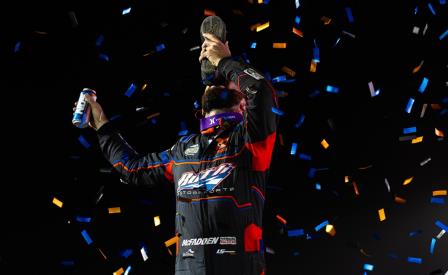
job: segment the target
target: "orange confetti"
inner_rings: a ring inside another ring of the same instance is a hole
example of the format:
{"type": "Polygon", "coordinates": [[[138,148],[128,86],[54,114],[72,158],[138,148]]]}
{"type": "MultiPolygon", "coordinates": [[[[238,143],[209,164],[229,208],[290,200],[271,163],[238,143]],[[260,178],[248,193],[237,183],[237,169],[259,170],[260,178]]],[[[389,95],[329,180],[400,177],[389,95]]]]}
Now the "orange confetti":
{"type": "Polygon", "coordinates": [[[298,36],[303,38],[304,36],[303,32],[301,30],[297,29],[294,27],[293,28],[292,32],[298,36]]]}
{"type": "Polygon", "coordinates": [[[421,61],[421,62],[418,66],[413,69],[412,73],[414,73],[414,74],[418,72],[421,68],[424,62],[425,61],[421,61]]]}
{"type": "Polygon", "coordinates": [[[287,47],[287,43],[279,42],[274,42],[273,44],[273,48],[278,49],[283,49],[287,47]]]}
{"type": "Polygon", "coordinates": [[[440,104],[431,104],[431,108],[434,110],[440,110],[442,108],[440,104]]]}
{"type": "Polygon", "coordinates": [[[325,148],[323,149],[327,149],[329,146],[328,142],[324,139],[321,141],[321,145],[325,148]]]}
{"type": "Polygon", "coordinates": [[[386,217],[384,208],[383,208],[379,210],[378,211],[380,221],[382,221],[386,220],[386,217]]]}
{"type": "Polygon", "coordinates": [[[349,182],[349,176],[345,176],[344,178],[344,182],[347,183],[349,182]]]}
{"type": "Polygon", "coordinates": [[[404,186],[408,184],[412,181],[414,177],[410,177],[410,178],[405,179],[403,183],[404,186]]]}
{"type": "Polygon", "coordinates": [[[435,132],[436,136],[443,137],[444,137],[444,133],[440,130],[439,131],[436,127],[435,130],[435,132]]]}
{"type": "Polygon", "coordinates": [[[217,14],[213,11],[208,9],[204,9],[204,15],[207,16],[212,16],[217,14]]]}
{"type": "Polygon", "coordinates": [[[317,63],[312,60],[311,63],[310,68],[310,72],[315,73],[317,70],[317,63]]]}
{"type": "Polygon", "coordinates": [[[160,112],[158,112],[153,114],[152,114],[146,117],[147,121],[148,120],[160,115],[160,112]]]}
{"type": "Polygon", "coordinates": [[[180,235],[176,234],[177,235],[165,242],[165,246],[166,246],[168,251],[171,256],[173,256],[172,253],[169,248],[171,245],[176,244],[176,256],[178,255],[179,247],[179,236],[180,235]]]}
{"type": "Polygon", "coordinates": [[[276,215],[276,217],[282,224],[286,225],[287,223],[287,222],[284,218],[279,215],[276,215]]]}
{"type": "Polygon", "coordinates": [[[142,87],[141,90],[142,91],[146,89],[148,85],[147,84],[146,82],[142,87]]]}
{"type": "Polygon", "coordinates": [[[269,21],[265,23],[257,26],[255,28],[257,33],[258,32],[259,32],[269,27],[270,25],[269,21]]]}
{"type": "Polygon", "coordinates": [[[420,143],[423,141],[423,136],[419,136],[421,137],[417,137],[413,139],[412,139],[411,143],[413,144],[420,143]]]}
{"type": "Polygon", "coordinates": [[[325,16],[322,16],[321,18],[321,22],[322,20],[325,26],[326,25],[330,24],[332,19],[325,16]]]}
{"type": "Polygon", "coordinates": [[[55,197],[54,196],[52,203],[59,207],[60,208],[62,208],[63,204],[63,202],[58,199],[55,197]]]}
{"type": "Polygon", "coordinates": [[[287,74],[291,77],[295,77],[296,73],[295,71],[285,66],[284,65],[281,69],[283,72],[287,74]]]}
{"type": "Polygon", "coordinates": [[[432,192],[433,196],[446,196],[447,194],[447,190],[436,190],[432,192]]]}
{"type": "Polygon", "coordinates": [[[394,201],[397,203],[402,204],[406,203],[406,199],[396,196],[395,195],[394,201]]]}
{"type": "Polygon", "coordinates": [[[117,271],[113,272],[113,275],[120,275],[124,273],[124,272],[123,268],[118,269],[117,271]]]}
{"type": "Polygon", "coordinates": [[[258,4],[263,4],[263,0],[258,0],[258,4]]]}
{"type": "Polygon", "coordinates": [[[165,246],[168,247],[178,242],[179,238],[177,234],[175,237],[174,235],[174,237],[170,239],[165,242],[165,246]]]}
{"type": "Polygon", "coordinates": [[[326,227],[325,231],[330,235],[333,237],[335,236],[336,232],[336,231],[333,225],[329,224],[327,224],[326,227]]]}
{"type": "Polygon", "coordinates": [[[357,185],[355,181],[353,181],[353,185],[355,193],[355,194],[359,196],[359,191],[357,185]]]}
{"type": "Polygon", "coordinates": [[[119,207],[111,207],[113,208],[108,208],[109,215],[110,214],[114,214],[121,213],[121,208],[119,207]]]}

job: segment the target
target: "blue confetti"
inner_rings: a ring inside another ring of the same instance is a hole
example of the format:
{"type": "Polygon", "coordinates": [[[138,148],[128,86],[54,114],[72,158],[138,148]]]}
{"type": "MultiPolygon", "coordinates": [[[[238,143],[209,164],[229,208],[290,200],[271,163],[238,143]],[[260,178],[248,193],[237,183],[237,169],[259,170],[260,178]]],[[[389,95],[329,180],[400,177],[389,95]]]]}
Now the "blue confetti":
{"type": "Polygon", "coordinates": [[[434,254],[434,251],[436,240],[435,238],[432,238],[430,246],[430,254],[434,254]]]}
{"type": "Polygon", "coordinates": [[[298,144],[296,143],[292,143],[291,150],[291,155],[296,155],[297,148],[298,144]]]}
{"type": "Polygon", "coordinates": [[[273,108],[271,109],[273,113],[278,114],[276,115],[283,116],[284,114],[285,113],[281,110],[275,107],[271,107],[273,108]]]}
{"type": "Polygon", "coordinates": [[[295,229],[293,230],[289,230],[287,231],[288,237],[297,237],[302,236],[306,233],[304,233],[304,229],[295,229]]]}
{"type": "Polygon", "coordinates": [[[388,256],[393,259],[398,259],[399,258],[396,254],[392,253],[389,253],[388,256]]]}
{"type": "Polygon", "coordinates": [[[76,221],[81,222],[88,223],[92,220],[91,219],[90,217],[86,217],[76,216],[76,221]]]}
{"type": "Polygon", "coordinates": [[[130,85],[125,93],[125,96],[129,97],[133,96],[132,95],[136,90],[137,86],[133,83],[130,84],[132,85],[130,85]]]}
{"type": "Polygon", "coordinates": [[[76,263],[72,260],[63,260],[62,262],[61,260],[61,265],[66,266],[74,266],[75,264],[76,263]]]}
{"type": "Polygon", "coordinates": [[[320,91],[319,90],[315,90],[310,94],[309,95],[310,98],[314,98],[318,96],[320,93],[320,91]]]}
{"type": "Polygon", "coordinates": [[[131,7],[130,7],[126,9],[125,8],[122,12],[122,15],[125,15],[130,13],[131,9],[131,7]]]}
{"type": "Polygon", "coordinates": [[[433,204],[445,204],[445,202],[444,198],[432,197],[431,196],[431,201],[429,201],[433,204]]]}
{"type": "Polygon", "coordinates": [[[317,168],[311,167],[308,172],[308,176],[309,178],[313,178],[315,177],[316,169],[317,168]]]}
{"type": "Polygon", "coordinates": [[[328,220],[325,221],[315,227],[315,231],[317,232],[318,231],[330,223],[329,222],[328,220]]]}
{"type": "Polygon", "coordinates": [[[417,231],[410,232],[409,235],[411,237],[413,237],[417,235],[422,233],[422,230],[415,230],[417,231]]]}
{"type": "Polygon", "coordinates": [[[445,38],[448,34],[448,28],[446,31],[439,36],[439,40],[441,40],[445,38]]]}
{"type": "Polygon", "coordinates": [[[131,266],[128,266],[124,273],[124,275],[128,275],[131,269],[131,266]]]}
{"type": "Polygon", "coordinates": [[[437,220],[435,224],[440,228],[446,231],[447,233],[448,231],[448,226],[442,223],[441,221],[437,220]]]}
{"type": "Polygon", "coordinates": [[[308,161],[312,160],[312,157],[309,155],[302,153],[300,155],[299,153],[299,158],[303,160],[308,160],[308,161]]]}
{"type": "Polygon", "coordinates": [[[102,46],[103,43],[105,38],[104,35],[103,36],[102,34],[98,36],[96,40],[96,46],[98,47],[102,46]]]}
{"type": "Polygon", "coordinates": [[[257,42],[252,42],[250,48],[255,49],[257,46],[257,42]]]}
{"type": "Polygon", "coordinates": [[[316,190],[321,190],[321,185],[318,183],[316,183],[315,186],[316,190]]]}
{"type": "Polygon", "coordinates": [[[314,48],[313,49],[313,60],[315,63],[319,63],[320,62],[320,58],[319,49],[320,48],[316,47],[314,48]]]}
{"type": "Polygon", "coordinates": [[[354,21],[354,20],[351,8],[350,7],[346,7],[345,10],[349,23],[353,23],[354,21]]]}
{"type": "Polygon", "coordinates": [[[85,240],[88,245],[89,245],[93,242],[89,235],[88,234],[86,230],[83,230],[81,233],[85,240]]]}
{"type": "Polygon", "coordinates": [[[369,264],[364,264],[364,270],[369,271],[373,271],[374,267],[373,265],[369,264]]]}
{"type": "Polygon", "coordinates": [[[78,139],[78,140],[84,148],[89,149],[91,146],[91,144],[87,141],[83,135],[80,135],[78,139]]]}
{"type": "Polygon", "coordinates": [[[414,14],[415,16],[418,12],[418,8],[417,6],[414,10],[414,14]]]}
{"type": "Polygon", "coordinates": [[[151,123],[154,125],[157,124],[157,117],[156,119],[155,117],[151,119],[151,123]]]}
{"type": "Polygon", "coordinates": [[[284,81],[287,79],[286,76],[287,75],[281,75],[272,79],[272,83],[276,83],[284,81]]]}
{"type": "Polygon", "coordinates": [[[429,78],[424,77],[421,84],[420,85],[419,89],[417,90],[421,93],[423,93],[425,90],[427,86],[429,80],[427,79],[429,78]]]}
{"type": "Polygon", "coordinates": [[[110,60],[108,55],[103,53],[100,53],[99,56],[100,60],[107,62],[109,62],[109,60],[110,60]]]}
{"type": "Polygon", "coordinates": [[[414,133],[418,130],[417,129],[416,127],[407,127],[409,128],[404,128],[403,130],[403,134],[407,134],[414,133]]]}
{"type": "Polygon", "coordinates": [[[338,87],[330,86],[332,85],[327,85],[326,90],[327,92],[332,93],[337,93],[339,92],[339,88],[338,87]]]}
{"type": "Polygon", "coordinates": [[[303,113],[298,119],[294,126],[296,127],[294,128],[299,128],[303,123],[305,119],[305,115],[303,113]]]}
{"type": "Polygon", "coordinates": [[[428,7],[433,15],[436,15],[436,13],[431,3],[428,3],[428,7]]]}
{"type": "Polygon", "coordinates": [[[164,44],[162,43],[156,46],[156,51],[159,52],[165,49],[166,48],[164,44]]]}
{"type": "Polygon", "coordinates": [[[411,111],[415,100],[412,98],[410,98],[407,104],[406,111],[406,112],[410,114],[411,111]]]}
{"type": "Polygon", "coordinates": [[[200,109],[200,105],[198,101],[196,100],[194,103],[194,108],[196,109],[200,109]]]}
{"type": "Polygon", "coordinates": [[[446,1],[445,0],[441,0],[438,2],[442,5],[446,4],[446,1]]]}
{"type": "Polygon", "coordinates": [[[295,21],[296,25],[299,25],[301,21],[301,17],[297,15],[296,14],[295,21]]]}
{"type": "Polygon", "coordinates": [[[131,254],[132,256],[133,251],[132,249],[127,249],[123,250],[120,254],[123,258],[128,258],[131,254]]]}
{"type": "Polygon", "coordinates": [[[109,120],[112,121],[114,121],[123,117],[119,114],[117,115],[112,116],[109,120]]]}
{"type": "Polygon", "coordinates": [[[408,258],[408,262],[413,263],[421,264],[422,263],[422,259],[421,258],[409,257],[408,258]]]}
{"type": "Polygon", "coordinates": [[[15,44],[14,48],[14,52],[16,53],[19,52],[19,51],[21,47],[21,42],[19,41],[15,44]]]}

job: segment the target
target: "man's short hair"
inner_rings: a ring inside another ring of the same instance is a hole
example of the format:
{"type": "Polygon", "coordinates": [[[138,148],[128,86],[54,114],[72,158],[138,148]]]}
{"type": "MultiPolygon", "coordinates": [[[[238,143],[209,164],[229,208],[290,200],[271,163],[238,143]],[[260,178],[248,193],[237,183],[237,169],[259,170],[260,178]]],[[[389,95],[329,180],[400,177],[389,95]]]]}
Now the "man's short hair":
{"type": "Polygon", "coordinates": [[[222,86],[211,86],[205,91],[202,97],[202,108],[206,114],[215,109],[229,109],[234,106],[240,103],[243,98],[244,98],[244,94],[238,91],[231,89],[226,88],[222,86]]]}

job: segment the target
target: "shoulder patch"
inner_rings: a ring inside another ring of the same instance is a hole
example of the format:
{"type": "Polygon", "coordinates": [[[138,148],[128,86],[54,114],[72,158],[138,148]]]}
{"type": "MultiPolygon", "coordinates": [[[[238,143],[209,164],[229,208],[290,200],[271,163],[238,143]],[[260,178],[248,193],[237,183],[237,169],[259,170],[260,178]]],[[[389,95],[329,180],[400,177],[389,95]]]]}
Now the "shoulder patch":
{"type": "Polygon", "coordinates": [[[264,76],[263,76],[254,70],[255,69],[250,68],[246,68],[244,71],[244,72],[257,80],[264,79],[264,76]]]}
{"type": "Polygon", "coordinates": [[[190,146],[184,151],[185,156],[186,155],[187,156],[191,156],[197,154],[199,150],[199,144],[195,144],[190,146]]]}

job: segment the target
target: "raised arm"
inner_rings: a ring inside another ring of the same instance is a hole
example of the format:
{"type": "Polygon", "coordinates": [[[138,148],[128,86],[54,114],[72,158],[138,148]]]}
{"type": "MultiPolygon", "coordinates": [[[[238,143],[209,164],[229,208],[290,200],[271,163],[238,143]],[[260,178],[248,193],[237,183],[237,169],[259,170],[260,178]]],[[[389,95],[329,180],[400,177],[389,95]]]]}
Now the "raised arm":
{"type": "Polygon", "coordinates": [[[171,149],[159,153],[139,154],[125,141],[121,135],[112,125],[108,120],[103,111],[101,105],[90,97],[85,97],[91,106],[92,110],[92,117],[91,124],[92,128],[96,129],[99,140],[100,147],[105,157],[122,176],[123,181],[130,184],[141,185],[146,185],[150,186],[166,180],[172,181],[171,164],[171,149]]]}

